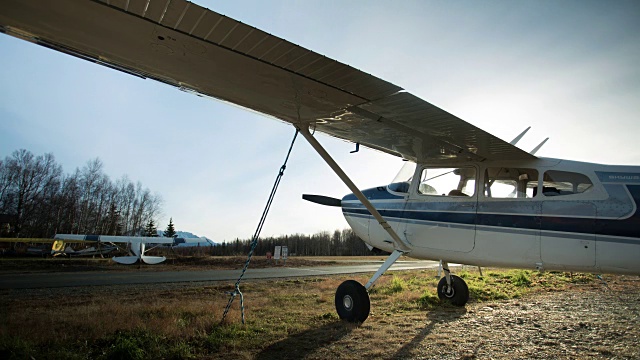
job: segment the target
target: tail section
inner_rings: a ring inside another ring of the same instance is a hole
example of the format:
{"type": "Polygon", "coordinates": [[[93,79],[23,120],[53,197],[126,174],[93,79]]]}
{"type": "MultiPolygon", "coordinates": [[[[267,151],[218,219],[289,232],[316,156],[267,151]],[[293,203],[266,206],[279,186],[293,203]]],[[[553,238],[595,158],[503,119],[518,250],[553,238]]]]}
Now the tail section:
{"type": "Polygon", "coordinates": [[[164,262],[167,258],[163,256],[148,256],[144,255],[146,245],[143,241],[138,243],[131,243],[130,252],[132,255],[130,256],[114,257],[111,259],[117,263],[128,265],[134,264],[139,261],[143,262],[147,264],[158,264],[164,262]]]}

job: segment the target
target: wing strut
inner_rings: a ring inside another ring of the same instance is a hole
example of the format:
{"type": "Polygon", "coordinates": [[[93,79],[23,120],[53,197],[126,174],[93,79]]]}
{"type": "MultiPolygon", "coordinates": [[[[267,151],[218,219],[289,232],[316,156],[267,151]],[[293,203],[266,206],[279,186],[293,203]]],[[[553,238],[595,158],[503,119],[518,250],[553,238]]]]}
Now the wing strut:
{"type": "Polygon", "coordinates": [[[412,250],[410,246],[406,241],[402,240],[382,216],[371,203],[344,172],[335,161],[309,131],[308,127],[304,126],[298,129],[302,135],[345,184],[360,201],[383,228],[391,237],[393,241],[395,249],[402,253],[407,253],[412,250]]]}
{"type": "Polygon", "coordinates": [[[409,253],[412,249],[409,243],[401,239],[388,223],[327,152],[309,131],[308,125],[297,129],[303,136],[359,200],[390,236],[393,240],[394,250],[392,253],[368,282],[364,286],[358,282],[353,280],[348,280],[344,282],[337,288],[335,296],[335,304],[338,315],[341,319],[351,322],[364,322],[369,315],[370,309],[370,300],[368,291],[382,274],[390,267],[404,254],[409,253]]]}

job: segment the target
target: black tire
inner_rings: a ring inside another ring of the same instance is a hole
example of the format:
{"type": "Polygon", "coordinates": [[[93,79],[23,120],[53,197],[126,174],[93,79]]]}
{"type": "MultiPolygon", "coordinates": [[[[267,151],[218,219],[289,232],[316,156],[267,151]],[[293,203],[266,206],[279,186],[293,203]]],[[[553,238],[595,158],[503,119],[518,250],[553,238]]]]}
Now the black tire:
{"type": "Polygon", "coordinates": [[[444,277],[440,280],[438,284],[437,289],[438,296],[441,301],[446,301],[453,305],[458,306],[464,306],[467,302],[469,298],[469,292],[468,287],[466,283],[463,279],[459,277],[454,275],[450,275],[452,284],[451,288],[449,292],[447,292],[447,284],[446,277],[444,277]]]}
{"type": "Polygon", "coordinates": [[[349,322],[363,322],[367,319],[370,312],[370,301],[369,296],[365,287],[356,281],[352,280],[347,280],[338,286],[335,296],[335,302],[336,310],[340,318],[349,322]]]}

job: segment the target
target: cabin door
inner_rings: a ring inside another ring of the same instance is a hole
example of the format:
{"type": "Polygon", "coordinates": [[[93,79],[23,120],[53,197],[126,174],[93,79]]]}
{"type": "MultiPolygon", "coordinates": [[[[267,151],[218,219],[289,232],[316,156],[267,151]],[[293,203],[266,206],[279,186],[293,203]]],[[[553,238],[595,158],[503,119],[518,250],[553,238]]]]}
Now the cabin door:
{"type": "Polygon", "coordinates": [[[420,176],[420,181],[417,187],[412,190],[403,212],[403,223],[404,231],[400,231],[414,247],[448,251],[469,252],[474,249],[475,243],[477,200],[476,184],[477,168],[473,166],[464,166],[460,167],[424,167],[415,174],[420,176]]]}
{"type": "Polygon", "coordinates": [[[568,267],[578,268],[583,267],[587,268],[595,266],[595,244],[596,208],[592,203],[580,201],[548,200],[542,203],[541,230],[541,258],[545,267],[562,269],[568,267]]]}

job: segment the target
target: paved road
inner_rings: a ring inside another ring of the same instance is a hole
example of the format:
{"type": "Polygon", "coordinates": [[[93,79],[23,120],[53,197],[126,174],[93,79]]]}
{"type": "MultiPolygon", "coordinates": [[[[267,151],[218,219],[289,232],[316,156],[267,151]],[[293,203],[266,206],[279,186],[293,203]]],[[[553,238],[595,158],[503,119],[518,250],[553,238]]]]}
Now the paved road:
{"type": "MultiPolygon", "coordinates": [[[[40,273],[0,275],[0,289],[13,289],[46,288],[114,285],[190,282],[225,281],[236,281],[242,270],[205,270],[203,271],[155,271],[151,272],[141,271],[119,272],[80,272],[58,273],[40,273]]],[[[249,268],[245,274],[244,279],[262,279],[328,275],[375,272],[381,264],[374,264],[296,268],[278,267],[255,269],[249,268]]],[[[408,270],[434,268],[438,268],[438,262],[432,261],[398,261],[389,270],[408,270]]]]}

